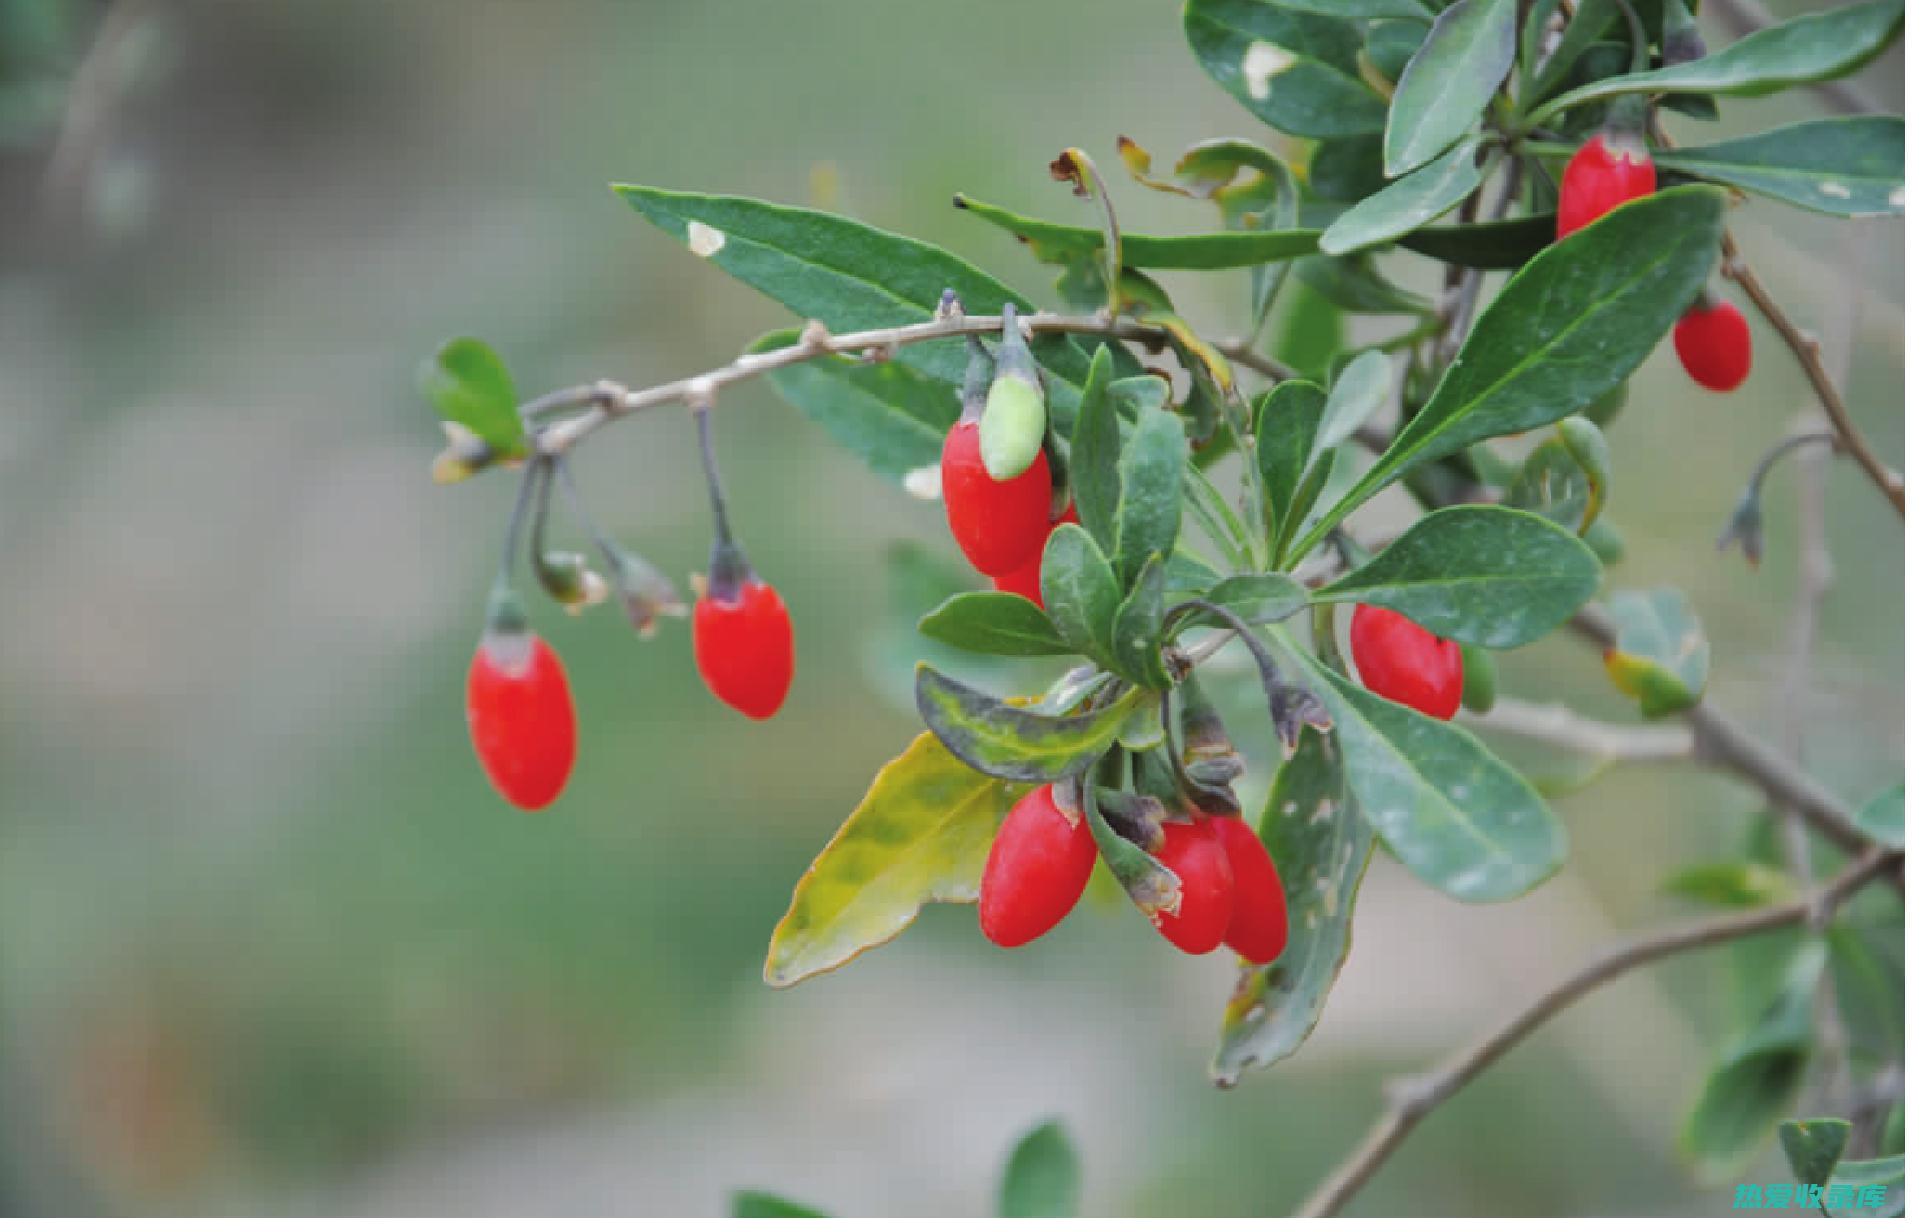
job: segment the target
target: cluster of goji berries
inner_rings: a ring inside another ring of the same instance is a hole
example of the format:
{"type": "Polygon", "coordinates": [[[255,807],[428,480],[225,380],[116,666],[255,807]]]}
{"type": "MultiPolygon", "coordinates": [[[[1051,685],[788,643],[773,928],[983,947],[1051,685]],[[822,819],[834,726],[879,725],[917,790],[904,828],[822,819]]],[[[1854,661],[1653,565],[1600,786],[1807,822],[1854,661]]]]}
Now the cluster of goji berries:
{"type": "MultiPolygon", "coordinates": [[[[510,555],[516,550],[517,519],[514,515],[506,567],[492,596],[485,630],[468,671],[466,691],[467,720],[475,751],[488,778],[506,800],[526,812],[544,809],[563,791],[576,759],[576,716],[565,668],[553,649],[530,629],[508,576],[510,555]]],[[[721,701],[753,719],[768,719],[781,708],[794,676],[794,635],[788,611],[776,589],[757,576],[732,534],[711,444],[708,407],[695,412],[716,525],[708,572],[700,584],[691,618],[695,666],[709,689],[721,701]]]]}
{"type": "MultiPolygon", "coordinates": [[[[1570,159],[1561,179],[1557,215],[1557,237],[1563,237],[1587,225],[1626,202],[1653,193],[1657,185],[1655,168],[1649,151],[1637,132],[1601,132],[1588,139],[1570,159]]],[[[1673,332],[1675,350],[1688,375],[1702,387],[1719,392],[1733,391],[1746,381],[1751,367],[1751,337],[1744,315],[1734,304],[1707,290],[1677,322],[1673,332]]]]}

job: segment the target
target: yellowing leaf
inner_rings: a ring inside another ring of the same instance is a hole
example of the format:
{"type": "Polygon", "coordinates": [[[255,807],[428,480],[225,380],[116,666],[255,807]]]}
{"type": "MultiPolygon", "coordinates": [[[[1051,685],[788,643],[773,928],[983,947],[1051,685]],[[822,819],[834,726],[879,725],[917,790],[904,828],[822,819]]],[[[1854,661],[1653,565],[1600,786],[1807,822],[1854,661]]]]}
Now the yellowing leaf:
{"type": "Polygon", "coordinates": [[[926,901],[967,902],[976,900],[983,866],[1000,820],[1029,787],[985,776],[951,755],[930,733],[921,733],[902,755],[880,769],[867,794],[797,883],[789,909],[773,932],[764,975],[767,983],[779,989],[841,966],[869,948],[888,942],[908,927],[926,901]]]}

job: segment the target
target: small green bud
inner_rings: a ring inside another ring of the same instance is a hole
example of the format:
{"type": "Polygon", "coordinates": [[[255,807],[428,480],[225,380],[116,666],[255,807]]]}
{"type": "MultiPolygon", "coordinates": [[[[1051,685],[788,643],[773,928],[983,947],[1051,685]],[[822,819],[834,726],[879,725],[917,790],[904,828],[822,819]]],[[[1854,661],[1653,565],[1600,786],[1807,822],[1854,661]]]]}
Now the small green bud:
{"type": "Polygon", "coordinates": [[[1596,519],[1585,535],[1583,540],[1606,567],[1616,566],[1623,559],[1625,550],[1623,534],[1603,515],[1596,519]]]}
{"type": "Polygon", "coordinates": [[[567,551],[542,552],[535,556],[534,568],[540,583],[548,595],[573,614],[605,600],[610,590],[603,578],[591,569],[582,555],[567,551]]]}
{"type": "Polygon", "coordinates": [[[1463,680],[1462,705],[1474,713],[1485,713],[1491,709],[1497,698],[1497,666],[1492,654],[1484,649],[1462,643],[1463,680]]]}

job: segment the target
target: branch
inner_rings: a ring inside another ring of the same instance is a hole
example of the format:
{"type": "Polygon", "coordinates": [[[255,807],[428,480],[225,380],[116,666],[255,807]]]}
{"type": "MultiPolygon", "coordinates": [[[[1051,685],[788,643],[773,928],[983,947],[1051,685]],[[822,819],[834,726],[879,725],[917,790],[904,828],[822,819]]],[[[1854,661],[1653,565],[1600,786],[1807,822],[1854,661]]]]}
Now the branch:
{"type": "MultiPolygon", "coordinates": [[[[1839,440],[1839,449],[1856,461],[1902,518],[1905,510],[1904,482],[1902,476],[1890,467],[1872,450],[1853,422],[1843,397],[1822,361],[1820,343],[1800,330],[1769,291],[1743,254],[1731,230],[1725,230],[1721,238],[1722,274],[1737,284],[1790,349],[1809,382],[1839,440]]],[[[1652,122],[1654,138],[1668,148],[1676,146],[1657,115],[1652,122]]]]}
{"type": "Polygon", "coordinates": [[[1389,1089],[1387,1108],[1360,1144],[1294,1213],[1294,1218],[1326,1218],[1337,1213],[1372,1177],[1420,1121],[1555,1015],[1595,990],[1639,967],[1687,951],[1716,945],[1826,917],[1873,879],[1903,868],[1903,853],[1875,847],[1818,891],[1790,903],[1698,921],[1617,944],[1538,996],[1494,1029],[1427,1074],[1399,1081],[1389,1089]]]}
{"type": "Polygon", "coordinates": [[[1689,727],[1614,724],[1583,717],[1562,704],[1539,704],[1501,696],[1489,712],[1467,716],[1471,725],[1546,743],[1592,757],[1603,762],[1676,760],[1692,758],[1695,746],[1694,733],[1689,727]]]}
{"type": "MultiPolygon", "coordinates": [[[[921,323],[833,335],[819,321],[808,321],[795,345],[741,356],[731,363],[701,374],[634,391],[609,380],[562,389],[525,403],[520,411],[529,421],[570,410],[583,411],[540,429],[538,448],[545,455],[562,456],[576,443],[610,421],[648,409],[678,403],[709,403],[721,389],[800,363],[830,355],[859,357],[873,362],[889,358],[897,348],[926,341],[1001,332],[1002,320],[997,316],[972,317],[954,311],[921,323]]],[[[1158,349],[1168,344],[1171,336],[1161,327],[1129,318],[1104,315],[1076,316],[1039,312],[1020,319],[1030,333],[1077,333],[1130,341],[1158,349]]],[[[1219,346],[1230,359],[1275,380],[1293,377],[1293,371],[1236,343],[1219,346]]]]}
{"type": "MultiPolygon", "coordinates": [[[[1693,756],[1702,763],[1733,771],[1761,790],[1776,805],[1797,813],[1818,832],[1849,855],[1861,855],[1871,842],[1856,828],[1842,804],[1805,772],[1764,742],[1755,738],[1704,700],[1683,713],[1693,732],[1693,756]]],[[[1590,604],[1577,611],[1569,623],[1575,632],[1604,650],[1612,648],[1617,641],[1614,625],[1603,609],[1590,604]]]]}

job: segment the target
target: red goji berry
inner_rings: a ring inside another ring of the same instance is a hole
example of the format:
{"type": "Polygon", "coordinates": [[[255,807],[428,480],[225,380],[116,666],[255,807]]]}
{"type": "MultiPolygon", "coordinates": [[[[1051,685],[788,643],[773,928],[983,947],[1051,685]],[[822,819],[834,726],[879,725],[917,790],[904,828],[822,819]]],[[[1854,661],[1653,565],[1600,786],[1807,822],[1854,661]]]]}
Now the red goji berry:
{"type": "Polygon", "coordinates": [[[1451,719],[1459,708],[1464,686],[1464,665],[1459,643],[1438,637],[1399,613],[1375,605],[1357,605],[1350,626],[1351,659],[1364,685],[1374,693],[1438,719],[1451,719]]]}
{"type": "Polygon", "coordinates": [[[1045,785],[1025,795],[1013,807],[998,830],[983,871],[979,896],[979,921],[983,934],[994,944],[1007,948],[1023,945],[1048,932],[1065,917],[1082,897],[1098,854],[1086,816],[1077,816],[1073,823],[1055,802],[1053,788],[1045,785]]]}
{"type": "Polygon", "coordinates": [[[536,811],[550,804],[564,788],[577,755],[575,714],[565,670],[557,655],[541,638],[524,630],[507,633],[488,633],[473,656],[466,681],[466,714],[473,747],[490,782],[506,800],[524,811],[536,811]]]}

